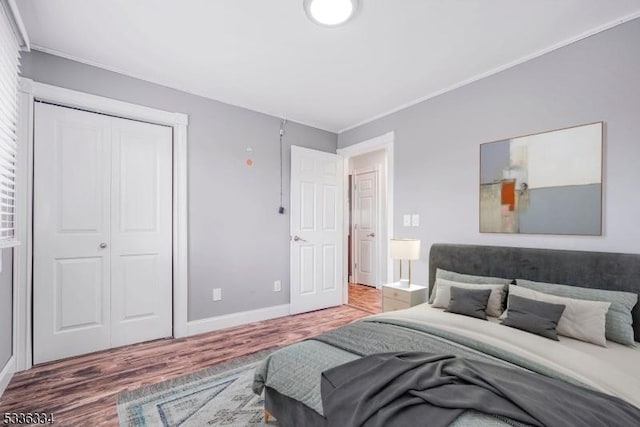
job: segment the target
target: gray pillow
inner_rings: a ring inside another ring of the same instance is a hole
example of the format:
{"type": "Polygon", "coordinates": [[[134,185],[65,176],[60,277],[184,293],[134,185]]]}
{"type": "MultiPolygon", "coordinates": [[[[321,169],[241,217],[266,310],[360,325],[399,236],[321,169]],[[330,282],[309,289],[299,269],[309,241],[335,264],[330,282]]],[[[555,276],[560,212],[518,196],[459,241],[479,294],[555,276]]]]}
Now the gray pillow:
{"type": "MultiPolygon", "coordinates": [[[[478,276],[459,273],[445,270],[438,268],[436,271],[436,279],[440,278],[441,279],[458,282],[472,284],[501,284],[505,285],[505,289],[503,293],[506,296],[509,284],[514,281],[511,279],[482,276],[478,276]]],[[[435,296],[435,291],[432,291],[429,297],[429,303],[433,303],[435,296]]]]}
{"type": "Polygon", "coordinates": [[[479,290],[453,287],[450,288],[450,299],[448,307],[445,311],[449,312],[487,320],[486,310],[491,293],[490,289],[479,290]]]}
{"type": "Polygon", "coordinates": [[[558,341],[557,333],[556,329],[559,321],[565,309],[565,305],[549,303],[530,299],[514,295],[510,295],[508,299],[509,305],[507,316],[500,324],[519,329],[558,341]]]}
{"type": "Polygon", "coordinates": [[[602,301],[611,303],[610,307],[606,315],[605,334],[607,339],[613,341],[626,345],[635,346],[633,326],[633,320],[631,312],[638,300],[638,295],[634,293],[572,286],[530,281],[522,279],[517,279],[517,285],[530,289],[549,294],[559,296],[592,301],[602,301]]]}

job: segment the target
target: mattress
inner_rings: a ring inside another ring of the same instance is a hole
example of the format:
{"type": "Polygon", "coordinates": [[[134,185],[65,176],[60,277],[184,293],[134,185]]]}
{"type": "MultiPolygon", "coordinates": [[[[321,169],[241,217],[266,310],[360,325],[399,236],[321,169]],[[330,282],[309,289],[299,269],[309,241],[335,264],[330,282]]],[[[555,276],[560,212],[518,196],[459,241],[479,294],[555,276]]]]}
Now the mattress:
{"type": "MultiPolygon", "coordinates": [[[[608,342],[606,348],[564,337],[555,341],[501,325],[493,318],[487,321],[445,312],[426,303],[409,309],[371,316],[317,338],[298,343],[274,353],[257,369],[254,390],[259,393],[265,387],[310,409],[310,413],[323,414],[320,392],[320,372],[371,353],[396,350],[421,351],[455,354],[466,357],[498,361],[560,379],[618,397],[640,408],[640,348],[608,342]],[[349,336],[349,329],[356,331],[349,336]]],[[[486,415],[468,411],[453,424],[459,426],[487,426],[508,425],[501,421],[486,415]]],[[[273,414],[278,417],[277,408],[273,414]]]]}
{"type": "Polygon", "coordinates": [[[501,325],[497,318],[489,317],[489,322],[469,317],[446,312],[442,309],[432,307],[428,304],[422,304],[400,312],[383,313],[369,318],[369,320],[380,319],[400,319],[418,324],[433,326],[457,335],[484,342],[488,346],[498,348],[545,366],[554,371],[572,378],[587,386],[623,399],[640,408],[640,347],[630,347],[607,340],[607,348],[563,336],[558,336],[559,341],[555,341],[533,334],[501,325]]]}

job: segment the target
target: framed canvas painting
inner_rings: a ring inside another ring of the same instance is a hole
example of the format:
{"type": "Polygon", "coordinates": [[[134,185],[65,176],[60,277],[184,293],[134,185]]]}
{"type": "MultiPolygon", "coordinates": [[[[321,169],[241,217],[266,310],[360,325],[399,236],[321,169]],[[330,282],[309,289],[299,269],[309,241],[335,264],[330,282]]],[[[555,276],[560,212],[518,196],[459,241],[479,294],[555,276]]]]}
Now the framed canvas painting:
{"type": "Polygon", "coordinates": [[[573,127],[482,144],[480,150],[480,232],[491,233],[555,234],[576,235],[602,235],[602,158],[603,122],[597,122],[573,127]]]}

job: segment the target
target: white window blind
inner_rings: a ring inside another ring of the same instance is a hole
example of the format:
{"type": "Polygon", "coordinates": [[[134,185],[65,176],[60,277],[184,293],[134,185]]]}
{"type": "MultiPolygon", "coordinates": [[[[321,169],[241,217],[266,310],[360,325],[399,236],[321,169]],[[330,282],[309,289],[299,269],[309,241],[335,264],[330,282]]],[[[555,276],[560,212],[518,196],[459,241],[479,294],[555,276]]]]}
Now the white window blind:
{"type": "Polygon", "coordinates": [[[16,134],[18,103],[19,42],[15,35],[5,11],[0,6],[0,245],[5,244],[15,238],[15,174],[17,141],[16,134]]]}

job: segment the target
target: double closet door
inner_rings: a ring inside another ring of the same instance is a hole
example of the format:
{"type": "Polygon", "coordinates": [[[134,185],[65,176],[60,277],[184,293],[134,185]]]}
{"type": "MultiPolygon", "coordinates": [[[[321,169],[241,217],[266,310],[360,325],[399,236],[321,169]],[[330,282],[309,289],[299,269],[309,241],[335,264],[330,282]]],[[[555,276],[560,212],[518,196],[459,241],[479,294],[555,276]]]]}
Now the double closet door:
{"type": "Polygon", "coordinates": [[[34,235],[33,296],[34,364],[172,335],[172,128],[36,102],[34,129],[34,164],[33,231],[34,235]]]}

